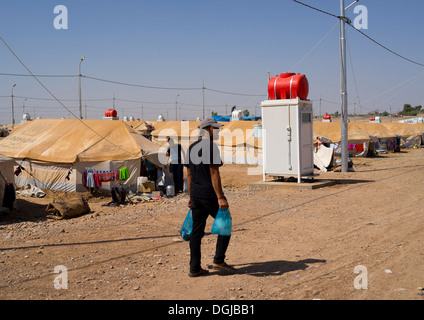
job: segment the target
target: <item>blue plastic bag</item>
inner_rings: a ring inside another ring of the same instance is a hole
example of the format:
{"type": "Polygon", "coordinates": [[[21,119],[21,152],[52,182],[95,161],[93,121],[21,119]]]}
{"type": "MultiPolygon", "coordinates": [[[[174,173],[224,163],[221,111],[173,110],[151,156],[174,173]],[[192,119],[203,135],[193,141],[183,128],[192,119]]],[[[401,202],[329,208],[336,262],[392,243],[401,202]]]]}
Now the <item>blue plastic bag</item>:
{"type": "Polygon", "coordinates": [[[217,234],[223,236],[229,236],[231,235],[232,227],[232,219],[230,214],[229,209],[219,209],[214,222],[211,229],[211,233],[213,234],[217,234]]]}
{"type": "Polygon", "coordinates": [[[191,208],[188,212],[188,213],[180,230],[180,233],[183,239],[183,240],[188,241],[190,240],[190,236],[192,231],[193,224],[193,220],[191,210],[191,208]]]}

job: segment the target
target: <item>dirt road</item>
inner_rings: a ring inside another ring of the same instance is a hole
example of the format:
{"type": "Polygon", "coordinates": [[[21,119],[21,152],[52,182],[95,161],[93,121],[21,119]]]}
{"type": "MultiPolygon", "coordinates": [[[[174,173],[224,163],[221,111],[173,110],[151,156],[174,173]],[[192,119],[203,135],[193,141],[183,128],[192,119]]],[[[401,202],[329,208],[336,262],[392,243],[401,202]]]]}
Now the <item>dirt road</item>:
{"type": "MultiPolygon", "coordinates": [[[[227,262],[235,266],[236,272],[224,275],[213,272],[208,276],[197,278],[188,278],[189,247],[187,242],[182,241],[178,232],[187,212],[187,195],[117,208],[101,206],[110,198],[91,198],[89,203],[93,213],[68,220],[46,220],[45,206],[55,197],[54,193],[48,193],[48,197],[40,199],[19,197],[19,211],[0,220],[0,299],[59,299],[136,299],[145,300],[172,299],[279,300],[283,299],[364,300],[397,299],[423,300],[417,287],[424,287],[424,251],[422,230],[424,223],[422,204],[424,181],[424,149],[409,149],[399,153],[393,153],[374,158],[353,158],[355,173],[319,172],[319,179],[336,179],[338,184],[320,189],[308,190],[293,188],[285,188],[258,190],[250,189],[249,183],[260,180],[261,176],[247,175],[248,166],[226,164],[222,169],[223,183],[233,219],[233,234],[227,254],[227,262]],[[67,271],[67,289],[57,289],[65,282],[57,282],[56,278],[63,275],[64,267],[67,271]]],[[[202,263],[205,268],[212,263],[216,236],[208,233],[202,241],[202,263]]],[[[206,230],[210,231],[213,220],[209,219],[206,230]]]]}

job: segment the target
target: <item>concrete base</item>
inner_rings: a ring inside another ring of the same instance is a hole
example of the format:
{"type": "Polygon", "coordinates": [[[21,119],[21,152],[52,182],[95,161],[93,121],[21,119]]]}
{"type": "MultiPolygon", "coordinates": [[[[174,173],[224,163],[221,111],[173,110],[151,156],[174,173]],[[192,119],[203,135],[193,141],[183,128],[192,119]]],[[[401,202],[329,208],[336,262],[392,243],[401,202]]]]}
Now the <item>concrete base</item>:
{"type": "Polygon", "coordinates": [[[296,182],[285,182],[280,180],[260,181],[250,184],[249,187],[250,189],[254,189],[277,188],[286,188],[309,189],[315,189],[333,185],[335,185],[337,181],[329,180],[320,180],[313,179],[305,181],[300,183],[296,182]]]}

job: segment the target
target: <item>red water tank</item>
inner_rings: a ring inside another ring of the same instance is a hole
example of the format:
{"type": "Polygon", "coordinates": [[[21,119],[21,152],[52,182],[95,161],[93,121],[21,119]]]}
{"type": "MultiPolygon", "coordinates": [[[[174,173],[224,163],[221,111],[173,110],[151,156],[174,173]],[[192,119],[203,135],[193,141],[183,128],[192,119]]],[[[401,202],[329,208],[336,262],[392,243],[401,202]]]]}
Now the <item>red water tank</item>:
{"type": "Polygon", "coordinates": [[[331,116],[327,114],[323,116],[323,119],[326,120],[330,120],[331,118],[331,116]]]}
{"type": "Polygon", "coordinates": [[[106,117],[117,117],[117,111],[114,109],[108,109],[107,111],[106,109],[105,116],[106,117]]]}
{"type": "Polygon", "coordinates": [[[289,99],[293,99],[298,98],[302,100],[306,100],[309,92],[309,86],[308,81],[305,75],[292,73],[283,73],[274,77],[269,80],[268,87],[269,100],[289,99]]]}
{"type": "Polygon", "coordinates": [[[375,121],[375,117],[371,117],[370,120],[371,121],[375,121]]]}

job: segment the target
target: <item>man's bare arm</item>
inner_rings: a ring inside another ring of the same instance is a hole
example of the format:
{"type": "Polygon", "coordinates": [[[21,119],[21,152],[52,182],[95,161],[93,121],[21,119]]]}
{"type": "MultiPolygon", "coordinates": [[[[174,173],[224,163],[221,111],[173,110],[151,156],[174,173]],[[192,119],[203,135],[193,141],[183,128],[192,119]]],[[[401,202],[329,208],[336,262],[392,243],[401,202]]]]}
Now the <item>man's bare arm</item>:
{"type": "Polygon", "coordinates": [[[217,196],[220,209],[227,209],[229,206],[226,198],[224,195],[222,188],[221,179],[218,166],[210,166],[210,171],[212,184],[215,192],[217,196]]]}

